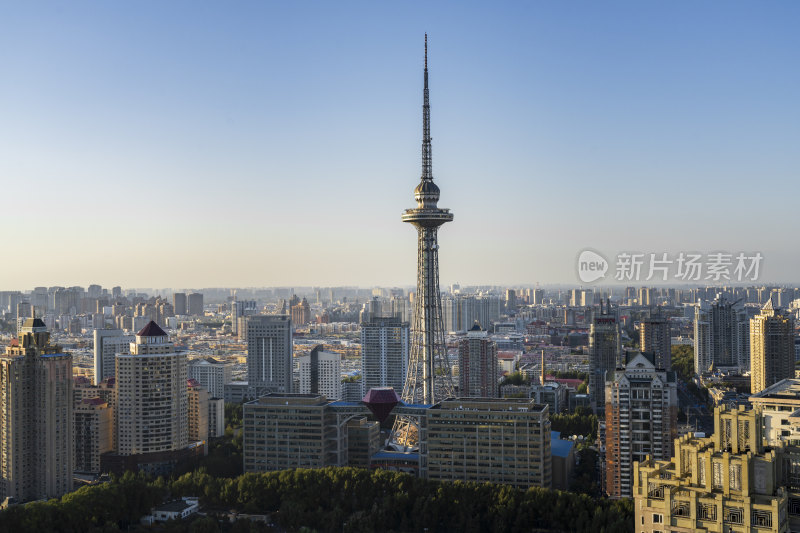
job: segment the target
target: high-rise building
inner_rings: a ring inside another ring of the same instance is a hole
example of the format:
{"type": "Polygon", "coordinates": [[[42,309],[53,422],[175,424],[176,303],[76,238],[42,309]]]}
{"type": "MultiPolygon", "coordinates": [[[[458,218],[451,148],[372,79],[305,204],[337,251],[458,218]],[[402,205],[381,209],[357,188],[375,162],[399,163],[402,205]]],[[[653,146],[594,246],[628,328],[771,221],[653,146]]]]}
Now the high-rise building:
{"type": "MultiPolygon", "coordinates": [[[[204,314],[203,293],[190,293],[187,297],[187,308],[189,315],[198,316],[203,316],[204,314]]],[[[177,309],[175,312],[177,313],[177,309]]]]}
{"type": "Polygon", "coordinates": [[[101,397],[81,399],[74,407],[74,449],[75,457],[74,468],[75,472],[97,474],[101,473],[101,454],[113,451],[113,406],[101,397]]]}
{"type": "Polygon", "coordinates": [[[748,326],[747,321],[739,301],[733,301],[725,293],[719,292],[710,306],[702,300],[695,309],[694,335],[695,343],[695,372],[699,374],[714,369],[718,370],[722,369],[743,370],[749,365],[746,359],[747,347],[743,345],[741,329],[748,326]]]}
{"type": "Polygon", "coordinates": [[[95,329],[93,333],[94,346],[93,350],[94,356],[94,378],[93,383],[96,385],[108,378],[115,376],[116,354],[125,354],[130,353],[130,344],[135,340],[133,335],[125,335],[121,329],[95,329]]]}
{"type": "Polygon", "coordinates": [[[310,321],[311,316],[310,313],[310,307],[305,297],[302,300],[302,301],[292,306],[291,311],[292,322],[297,326],[302,326],[307,325],[310,321]]]}
{"type": "Polygon", "coordinates": [[[208,390],[201,386],[196,380],[187,379],[187,412],[188,434],[189,442],[207,442],[209,437],[209,395],[208,390]]]}
{"type": "Polygon", "coordinates": [[[188,363],[187,377],[196,381],[204,388],[208,391],[211,397],[224,398],[224,386],[232,381],[232,363],[219,361],[213,358],[209,357],[207,358],[192,359],[188,363]]]}
{"type": "Polygon", "coordinates": [[[130,354],[116,354],[116,385],[117,389],[115,410],[117,453],[123,456],[176,451],[186,448],[188,443],[188,429],[186,367],[185,354],[176,351],[167,334],[152,320],[136,334],[135,342],[130,344],[130,354]]]}
{"type": "Polygon", "coordinates": [[[24,322],[19,338],[7,347],[4,355],[0,356],[0,500],[11,497],[17,501],[57,498],[73,489],[74,452],[73,427],[73,393],[72,356],[63,352],[60,346],[51,343],[46,326],[40,318],[29,318],[24,322]]]}
{"type": "Polygon", "coordinates": [[[760,414],[754,410],[747,411],[742,407],[730,411],[723,406],[715,410],[713,435],[709,437],[697,437],[690,433],[676,440],[674,455],[666,460],[658,460],[650,457],[634,465],[634,487],[635,531],[667,531],[672,532],[711,531],[745,533],[783,533],[789,531],[789,497],[781,479],[785,466],[780,448],[770,449],[763,445],[760,414]]]}
{"type": "Polygon", "coordinates": [[[316,345],[308,355],[298,357],[300,380],[300,394],[322,394],[331,399],[342,399],[341,374],[341,359],[340,354],[322,351],[322,345],[316,345]]]}
{"type": "Polygon", "coordinates": [[[292,360],[293,340],[291,321],[288,315],[256,315],[248,317],[246,321],[248,354],[247,352],[248,380],[249,386],[256,396],[267,391],[274,391],[287,393],[292,391],[292,381],[293,365],[292,360]]]}
{"type": "Polygon", "coordinates": [[[616,310],[612,310],[609,301],[604,308],[601,301],[599,312],[595,310],[592,317],[589,335],[589,355],[590,359],[589,388],[590,402],[595,412],[600,413],[605,411],[605,384],[607,380],[612,378],[614,370],[621,365],[621,343],[619,319],[616,310]]]}
{"type": "Polygon", "coordinates": [[[669,322],[667,318],[658,314],[643,319],[640,324],[640,347],[642,352],[652,353],[656,356],[654,362],[657,369],[671,370],[671,339],[669,322]]]}
{"type": "Polygon", "coordinates": [[[497,345],[489,339],[486,331],[481,328],[477,321],[467,333],[466,338],[459,341],[458,355],[459,367],[459,396],[464,397],[498,398],[498,384],[499,374],[497,354],[497,345]]]}
{"type": "Polygon", "coordinates": [[[173,310],[176,315],[188,315],[187,298],[186,293],[173,293],[173,310]]]}
{"type": "Polygon", "coordinates": [[[414,301],[414,324],[412,330],[410,362],[403,394],[403,401],[414,403],[434,404],[438,399],[453,396],[453,384],[444,341],[442,310],[439,288],[438,231],[440,226],[453,220],[453,214],[447,209],[438,207],[440,190],[433,180],[432,168],[427,57],[427,34],[425,42],[422,161],[421,181],[415,190],[416,208],[406,210],[401,219],[415,226],[418,234],[418,261],[417,286],[414,301]]]}
{"type": "Polygon", "coordinates": [[[678,406],[676,373],[672,371],[657,369],[653,362],[653,354],[640,353],[633,356],[624,368],[613,373],[609,372],[612,378],[606,382],[605,402],[605,492],[612,497],[630,497],[632,493],[634,463],[649,457],[659,460],[668,460],[672,455],[673,441],[677,436],[677,416],[678,406]]]}
{"type": "Polygon", "coordinates": [[[756,393],[784,379],[794,377],[795,362],[794,341],[794,318],[789,314],[776,307],[771,297],[762,309],[761,313],[750,320],[751,385],[751,393],[756,393]]]}
{"type": "Polygon", "coordinates": [[[224,436],[225,430],[225,417],[224,400],[221,396],[220,398],[212,397],[209,400],[208,426],[209,426],[208,434],[209,438],[216,438],[224,436]]]}
{"type": "Polygon", "coordinates": [[[402,392],[406,379],[407,368],[409,353],[409,323],[401,321],[399,317],[373,317],[368,322],[361,323],[361,357],[363,390],[361,397],[371,388],[386,387],[393,387],[397,392],[402,392]]]}

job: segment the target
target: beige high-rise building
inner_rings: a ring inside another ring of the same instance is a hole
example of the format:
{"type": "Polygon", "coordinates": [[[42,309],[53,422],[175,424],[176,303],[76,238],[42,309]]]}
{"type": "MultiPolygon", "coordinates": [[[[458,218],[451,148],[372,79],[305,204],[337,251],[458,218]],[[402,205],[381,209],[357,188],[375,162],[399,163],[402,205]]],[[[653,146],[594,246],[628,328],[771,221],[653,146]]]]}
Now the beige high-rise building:
{"type": "Polygon", "coordinates": [[[73,489],[73,393],[72,356],[63,352],[60,346],[52,344],[44,322],[38,318],[29,318],[22,325],[19,338],[6,348],[5,354],[0,357],[0,499],[13,498],[17,501],[57,498],[73,489]]]}
{"type": "Polygon", "coordinates": [[[653,363],[654,353],[640,353],[633,356],[623,369],[612,372],[610,380],[606,382],[605,437],[604,487],[607,494],[614,498],[631,497],[632,485],[633,464],[648,457],[659,461],[671,458],[674,439],[677,435],[677,423],[678,401],[676,372],[657,369],[653,363]]]}
{"type": "Polygon", "coordinates": [[[775,307],[771,297],[763,307],[760,314],[750,320],[751,385],[751,393],[755,394],[768,387],[784,379],[794,378],[795,359],[794,344],[794,320],[792,316],[775,307]]]}
{"type": "Polygon", "coordinates": [[[760,413],[740,407],[734,411],[719,406],[715,412],[715,430],[710,438],[696,438],[691,433],[675,441],[675,451],[671,460],[655,461],[650,458],[634,465],[634,498],[635,516],[634,527],[636,532],[682,532],[783,533],[789,531],[788,495],[780,480],[783,471],[781,449],[769,450],[763,446],[760,413]]]}
{"type": "Polygon", "coordinates": [[[74,468],[76,472],[97,474],[101,473],[100,456],[104,453],[113,451],[113,407],[99,397],[81,399],[74,408],[74,418],[75,464],[74,468]]]}
{"type": "Polygon", "coordinates": [[[187,382],[188,425],[188,438],[190,442],[207,442],[209,434],[209,392],[204,388],[195,380],[189,379],[187,382]]]}
{"type": "Polygon", "coordinates": [[[118,354],[116,358],[116,415],[117,451],[119,455],[132,455],[182,450],[187,447],[188,439],[187,389],[186,382],[186,356],[176,352],[167,335],[155,322],[151,321],[136,334],[135,342],[130,344],[130,354],[118,354]]]}

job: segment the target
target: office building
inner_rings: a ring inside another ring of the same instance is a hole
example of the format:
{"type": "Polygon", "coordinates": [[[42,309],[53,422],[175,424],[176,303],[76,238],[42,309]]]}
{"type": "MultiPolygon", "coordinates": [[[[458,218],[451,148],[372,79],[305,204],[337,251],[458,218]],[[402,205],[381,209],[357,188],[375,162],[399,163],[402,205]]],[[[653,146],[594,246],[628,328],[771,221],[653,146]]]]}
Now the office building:
{"type": "Polygon", "coordinates": [[[677,436],[677,418],[678,406],[676,372],[657,369],[653,363],[653,354],[638,353],[634,355],[624,368],[611,373],[611,379],[606,382],[605,437],[605,491],[610,497],[631,497],[633,484],[633,464],[648,457],[664,461],[672,457],[673,441],[677,436]]]}
{"type": "Polygon", "coordinates": [[[590,327],[589,338],[589,362],[590,366],[589,379],[589,394],[593,410],[597,413],[605,412],[605,386],[606,380],[611,378],[616,368],[622,364],[621,357],[621,343],[619,319],[616,310],[612,310],[609,301],[604,308],[602,301],[598,310],[594,310],[590,327]]]}
{"type": "Polygon", "coordinates": [[[551,488],[551,437],[548,407],[536,404],[528,399],[455,398],[443,401],[427,410],[427,465],[426,476],[430,479],[442,481],[466,481],[508,484],[523,489],[534,487],[551,488]]]}
{"type": "Polygon", "coordinates": [[[406,380],[406,376],[409,353],[409,323],[401,321],[399,317],[379,317],[371,316],[368,321],[361,324],[361,359],[363,394],[371,388],[390,387],[401,393],[406,380]]]}
{"type": "Polygon", "coordinates": [[[341,356],[337,353],[324,352],[321,345],[316,345],[309,354],[297,358],[300,378],[298,391],[302,394],[321,394],[330,399],[342,399],[341,370],[341,356]]]}
{"type": "Polygon", "coordinates": [[[336,464],[337,443],[335,439],[336,432],[335,415],[325,408],[331,403],[326,397],[319,395],[288,394],[284,393],[263,396],[256,400],[243,404],[243,459],[245,472],[264,472],[296,468],[320,468],[336,464]]]}
{"type": "Polygon", "coordinates": [[[794,322],[793,316],[774,306],[771,297],[763,307],[760,314],[750,320],[751,387],[751,393],[756,393],[786,378],[793,378],[795,373],[794,322]]]}
{"type": "Polygon", "coordinates": [[[671,340],[669,320],[665,317],[658,314],[643,319],[640,324],[640,348],[642,352],[651,353],[655,354],[654,364],[657,369],[667,370],[671,370],[671,340]]]}
{"type": "Polygon", "coordinates": [[[188,443],[188,425],[186,371],[186,359],[184,354],[176,352],[167,335],[155,322],[151,321],[135,335],[135,342],[130,344],[130,354],[116,354],[116,438],[117,454],[125,456],[178,451],[186,448],[188,443]]]}
{"type": "Polygon", "coordinates": [[[253,397],[267,391],[282,392],[291,392],[293,367],[292,356],[293,345],[291,319],[285,315],[257,315],[248,317],[246,321],[248,354],[247,352],[248,385],[254,392],[253,397]]]}
{"type": "Polygon", "coordinates": [[[348,447],[348,452],[347,465],[353,467],[369,469],[371,457],[380,450],[381,441],[380,438],[380,423],[374,420],[370,421],[365,417],[357,417],[347,421],[348,447]]]}
{"type": "Polygon", "coordinates": [[[190,293],[187,297],[187,310],[189,315],[196,316],[203,316],[204,314],[203,293],[190,293]]]}
{"type": "Polygon", "coordinates": [[[668,460],[659,461],[650,457],[634,465],[634,531],[693,532],[697,531],[743,533],[783,533],[789,531],[788,495],[780,480],[782,467],[780,450],[764,448],[762,440],[760,414],[755,411],[747,411],[742,407],[730,411],[725,406],[716,408],[714,417],[715,427],[713,435],[707,438],[697,437],[690,433],[676,440],[674,455],[668,460]]]}
{"type": "Polygon", "coordinates": [[[94,347],[93,346],[94,360],[94,384],[96,385],[108,378],[115,376],[116,354],[130,354],[130,344],[135,340],[133,335],[125,335],[121,329],[95,329],[93,333],[94,347]]]}
{"type": "Polygon", "coordinates": [[[206,358],[193,359],[188,362],[188,368],[187,373],[188,379],[194,379],[204,388],[208,391],[211,397],[224,398],[224,386],[232,381],[232,363],[223,362],[210,357],[206,358]]]}
{"type": "Polygon", "coordinates": [[[458,355],[459,367],[459,396],[466,397],[498,398],[498,384],[499,374],[498,370],[497,345],[488,336],[487,332],[476,322],[467,333],[466,338],[459,341],[458,355]]]}
{"type": "Polygon", "coordinates": [[[73,489],[74,452],[73,427],[73,395],[72,356],[63,352],[61,347],[50,343],[50,334],[41,318],[28,318],[22,326],[20,336],[7,347],[4,355],[0,356],[0,501],[10,497],[19,502],[42,499],[58,498],[73,489]]]}
{"type": "Polygon", "coordinates": [[[176,315],[187,315],[188,313],[187,298],[186,293],[173,293],[173,310],[176,315]]]}

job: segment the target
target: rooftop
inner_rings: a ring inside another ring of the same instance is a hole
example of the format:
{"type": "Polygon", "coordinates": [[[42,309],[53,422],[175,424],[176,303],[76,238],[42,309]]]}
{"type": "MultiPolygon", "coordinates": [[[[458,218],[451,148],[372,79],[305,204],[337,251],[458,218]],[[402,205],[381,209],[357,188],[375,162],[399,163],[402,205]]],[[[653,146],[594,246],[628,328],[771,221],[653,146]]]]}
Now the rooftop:
{"type": "Polygon", "coordinates": [[[156,322],[151,320],[148,324],[137,333],[137,336],[144,337],[153,337],[168,336],[163,330],[156,322]]]}

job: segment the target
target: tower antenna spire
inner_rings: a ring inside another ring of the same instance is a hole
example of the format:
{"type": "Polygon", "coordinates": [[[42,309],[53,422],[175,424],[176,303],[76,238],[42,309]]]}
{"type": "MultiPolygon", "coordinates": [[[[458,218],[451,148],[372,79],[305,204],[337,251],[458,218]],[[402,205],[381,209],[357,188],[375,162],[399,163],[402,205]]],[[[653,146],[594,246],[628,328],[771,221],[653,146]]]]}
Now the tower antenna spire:
{"type": "Polygon", "coordinates": [[[424,91],[423,114],[423,131],[422,154],[422,180],[433,180],[432,171],[432,155],[430,129],[430,109],[428,79],[427,52],[427,32],[425,38],[424,75],[424,91]]]}

